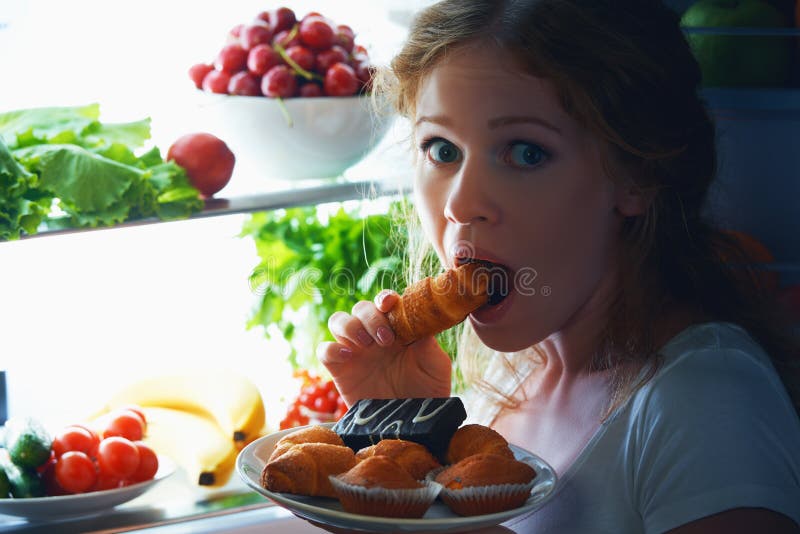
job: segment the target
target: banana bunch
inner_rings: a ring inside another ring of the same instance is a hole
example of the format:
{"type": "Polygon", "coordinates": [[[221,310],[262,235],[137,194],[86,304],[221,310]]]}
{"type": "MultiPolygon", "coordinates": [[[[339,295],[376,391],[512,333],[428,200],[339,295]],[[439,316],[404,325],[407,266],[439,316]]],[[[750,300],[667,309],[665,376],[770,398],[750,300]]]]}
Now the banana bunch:
{"type": "Polygon", "coordinates": [[[114,394],[101,411],[106,412],[132,404],[142,407],[148,420],[147,433],[144,441],[150,444],[155,451],[166,455],[184,468],[189,475],[199,486],[223,486],[230,477],[238,451],[263,433],[265,425],[265,409],[259,389],[245,377],[225,370],[213,370],[154,376],[131,383],[114,394]]]}

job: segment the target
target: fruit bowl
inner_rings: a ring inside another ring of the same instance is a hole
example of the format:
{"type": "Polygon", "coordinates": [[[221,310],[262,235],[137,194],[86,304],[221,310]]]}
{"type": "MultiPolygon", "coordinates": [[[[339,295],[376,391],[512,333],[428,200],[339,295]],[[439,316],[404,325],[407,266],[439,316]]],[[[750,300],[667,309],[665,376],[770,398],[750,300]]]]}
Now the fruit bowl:
{"type": "Polygon", "coordinates": [[[223,95],[198,91],[200,100],[197,120],[201,122],[203,129],[223,139],[236,156],[236,172],[250,174],[252,179],[301,180],[339,177],[344,171],[358,162],[382,140],[392,122],[392,117],[375,111],[370,98],[365,96],[296,98],[278,99],[255,96],[223,95]]]}

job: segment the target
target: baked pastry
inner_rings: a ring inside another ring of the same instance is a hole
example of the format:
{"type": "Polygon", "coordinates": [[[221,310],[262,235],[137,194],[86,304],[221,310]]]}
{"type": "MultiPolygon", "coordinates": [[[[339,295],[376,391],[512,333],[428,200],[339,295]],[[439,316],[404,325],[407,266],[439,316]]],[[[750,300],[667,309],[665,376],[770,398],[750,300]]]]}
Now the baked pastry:
{"type": "Polygon", "coordinates": [[[376,516],[410,518],[418,518],[423,516],[437,495],[441,487],[436,483],[416,480],[391,458],[379,455],[369,457],[363,460],[350,470],[338,476],[331,477],[331,481],[344,510],[348,512],[376,516]]]}
{"type": "Polygon", "coordinates": [[[336,497],[329,479],[330,475],[338,475],[352,468],[356,463],[355,455],[349,447],[324,443],[302,443],[293,445],[285,452],[273,460],[268,461],[261,474],[261,485],[271,491],[313,496],[336,497]]]}
{"type": "Polygon", "coordinates": [[[315,425],[300,429],[285,435],[277,442],[275,447],[269,458],[270,461],[278,457],[296,444],[305,443],[325,443],[342,446],[345,444],[337,433],[330,429],[319,425],[315,425]]]}
{"type": "Polygon", "coordinates": [[[356,460],[360,461],[373,456],[385,456],[395,461],[416,480],[422,480],[432,470],[442,466],[436,459],[424,446],[411,441],[396,439],[383,439],[376,444],[356,452],[356,460]]]}
{"type": "Polygon", "coordinates": [[[437,334],[462,322],[470,313],[489,301],[489,272],[484,262],[470,262],[444,272],[434,277],[428,277],[407,287],[397,304],[386,314],[398,342],[404,346],[419,339],[437,334]]]}
{"type": "Polygon", "coordinates": [[[447,506],[457,514],[464,516],[488,514],[516,508],[524,504],[530,494],[536,474],[535,469],[527,463],[495,454],[474,454],[453,465],[447,467],[435,476],[434,480],[443,486],[440,496],[447,506]]]}
{"type": "Polygon", "coordinates": [[[467,416],[462,401],[456,397],[442,398],[378,399],[362,399],[355,403],[332,428],[341,437],[345,444],[355,451],[376,444],[383,439],[402,439],[420,443],[441,461],[453,434],[467,416]]]}
{"type": "Polygon", "coordinates": [[[446,460],[447,464],[455,464],[467,457],[479,453],[496,454],[513,459],[514,455],[505,439],[497,432],[489,427],[477,424],[469,424],[461,427],[453,434],[447,449],[446,460]]]}

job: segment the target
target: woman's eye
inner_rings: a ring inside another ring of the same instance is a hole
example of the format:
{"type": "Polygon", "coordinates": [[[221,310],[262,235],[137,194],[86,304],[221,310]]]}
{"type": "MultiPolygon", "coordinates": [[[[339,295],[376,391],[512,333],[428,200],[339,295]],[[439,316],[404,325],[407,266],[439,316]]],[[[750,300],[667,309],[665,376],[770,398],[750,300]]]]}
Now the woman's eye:
{"type": "Polygon", "coordinates": [[[515,142],[510,145],[504,157],[507,163],[517,167],[533,167],[539,165],[545,161],[550,156],[547,152],[536,144],[525,142],[515,142]]]}
{"type": "Polygon", "coordinates": [[[460,151],[452,143],[440,139],[431,141],[428,145],[427,148],[428,157],[437,163],[451,163],[458,160],[460,157],[460,151]]]}

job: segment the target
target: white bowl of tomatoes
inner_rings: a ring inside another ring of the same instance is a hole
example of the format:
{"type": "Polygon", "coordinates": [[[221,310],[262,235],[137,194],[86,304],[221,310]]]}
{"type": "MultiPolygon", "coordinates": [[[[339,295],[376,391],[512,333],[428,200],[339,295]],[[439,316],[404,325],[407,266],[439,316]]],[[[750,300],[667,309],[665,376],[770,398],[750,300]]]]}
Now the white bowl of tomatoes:
{"type": "Polygon", "coordinates": [[[260,13],[251,21],[233,28],[213,62],[194,64],[188,74],[199,91],[197,127],[223,139],[236,156],[237,171],[267,178],[290,180],[337,177],[364,157],[386,134],[393,119],[376,111],[369,96],[373,69],[366,49],[355,42],[355,34],[349,26],[336,23],[319,13],[310,13],[300,18],[289,8],[284,7],[260,13]]]}

